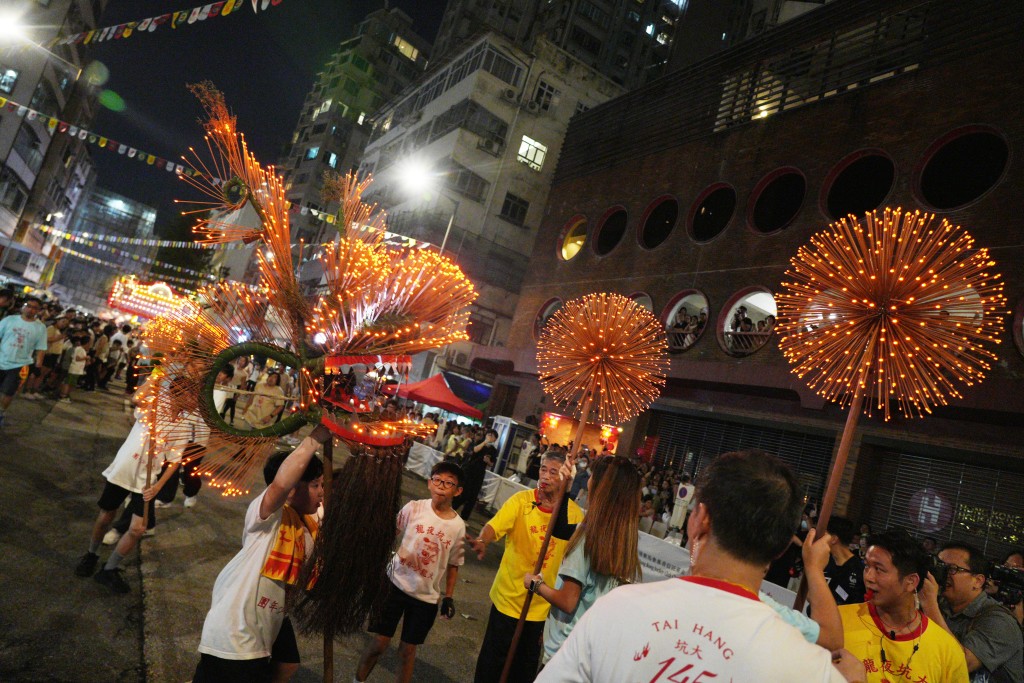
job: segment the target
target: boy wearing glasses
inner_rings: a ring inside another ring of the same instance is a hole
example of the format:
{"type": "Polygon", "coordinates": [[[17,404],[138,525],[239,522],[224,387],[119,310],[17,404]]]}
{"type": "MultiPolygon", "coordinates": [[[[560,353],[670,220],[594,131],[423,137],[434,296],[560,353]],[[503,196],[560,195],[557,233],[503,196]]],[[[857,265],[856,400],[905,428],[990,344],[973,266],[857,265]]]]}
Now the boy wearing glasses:
{"type": "Polygon", "coordinates": [[[395,681],[405,683],[411,680],[417,646],[423,643],[438,614],[438,601],[442,619],[451,619],[455,613],[453,594],[464,553],[465,523],[452,507],[452,500],[462,492],[463,471],[452,462],[442,461],[434,466],[428,481],[429,499],[411,501],[402,508],[397,519],[397,527],[403,538],[388,570],[391,581],[391,589],[380,614],[370,622],[368,630],[375,635],[360,659],[354,680],[358,683],[367,680],[379,658],[387,649],[401,619],[403,623],[399,653],[400,664],[395,681]]]}

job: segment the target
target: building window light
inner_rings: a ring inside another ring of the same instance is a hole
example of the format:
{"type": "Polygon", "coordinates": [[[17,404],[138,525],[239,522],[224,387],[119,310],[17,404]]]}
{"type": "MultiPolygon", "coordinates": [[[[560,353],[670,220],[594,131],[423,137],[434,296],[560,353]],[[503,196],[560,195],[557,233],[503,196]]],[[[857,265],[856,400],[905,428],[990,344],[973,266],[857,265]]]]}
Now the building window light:
{"type": "Polygon", "coordinates": [[[338,159],[336,153],[328,153],[326,159],[327,165],[333,169],[337,167],[338,159]]]}
{"type": "Polygon", "coordinates": [[[653,36],[654,34],[655,28],[654,23],[650,24],[646,27],[645,31],[649,36],[653,36]]]}
{"type": "Polygon", "coordinates": [[[320,148],[319,146],[315,146],[309,148],[306,153],[305,158],[309,160],[315,159],[318,157],[320,148]]]}
{"type": "Polygon", "coordinates": [[[394,38],[393,43],[394,47],[404,56],[410,60],[415,62],[418,57],[418,49],[402,38],[396,35],[394,38]]]}
{"type": "Polygon", "coordinates": [[[524,135],[518,151],[518,160],[523,163],[527,164],[530,168],[538,172],[542,170],[543,164],[548,150],[546,146],[525,135],[524,135]]]}

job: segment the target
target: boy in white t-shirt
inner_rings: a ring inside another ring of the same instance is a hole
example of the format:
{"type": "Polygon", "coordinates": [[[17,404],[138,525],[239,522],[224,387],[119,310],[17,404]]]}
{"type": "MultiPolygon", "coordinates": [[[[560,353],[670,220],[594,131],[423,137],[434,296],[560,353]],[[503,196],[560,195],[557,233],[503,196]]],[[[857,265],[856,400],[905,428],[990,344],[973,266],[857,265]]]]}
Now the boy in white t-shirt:
{"type": "MultiPolygon", "coordinates": [[[[75,570],[76,575],[82,577],[90,576],[116,593],[128,593],[131,589],[120,574],[119,564],[136,546],[146,530],[155,526],[154,498],[177,471],[182,457],[184,443],[178,443],[154,455],[152,466],[148,465],[150,454],[150,432],[140,410],[136,409],[134,426],[112,462],[102,473],[106,482],[98,503],[100,510],[92,531],[88,551],[80,560],[75,570]],[[97,552],[104,536],[110,528],[119,509],[129,495],[132,518],[128,532],[122,536],[102,569],[93,575],[99,558],[97,552]],[[159,473],[162,461],[170,464],[155,483],[146,482],[154,471],[159,473]],[[149,508],[148,522],[143,522],[147,504],[149,508]]],[[[178,424],[183,424],[190,418],[182,412],[178,412],[178,424]]],[[[168,433],[173,433],[177,426],[171,426],[168,433]]]]}
{"type": "Polygon", "coordinates": [[[213,586],[211,606],[205,619],[199,649],[201,658],[193,677],[193,683],[269,683],[278,671],[294,672],[298,663],[298,652],[293,630],[286,616],[286,604],[292,591],[301,590],[298,584],[304,567],[312,551],[319,525],[316,515],[323,500],[323,464],[314,454],[332,435],[324,426],[319,425],[289,454],[279,453],[269,457],[263,471],[268,487],[250,503],[246,513],[241,549],[219,574],[213,586]]]}
{"type": "Polygon", "coordinates": [[[428,484],[430,499],[409,501],[398,514],[397,527],[403,534],[401,542],[389,568],[391,590],[379,616],[369,624],[368,630],[376,635],[361,657],[354,680],[358,683],[367,679],[380,657],[387,649],[401,619],[403,624],[399,651],[400,664],[395,681],[406,683],[411,680],[417,646],[423,643],[437,616],[439,599],[441,619],[451,619],[455,613],[453,594],[459,570],[464,561],[463,552],[466,528],[464,522],[452,507],[452,500],[462,492],[462,469],[453,463],[442,461],[433,466],[428,484]],[[442,577],[444,581],[442,599],[442,577]]]}

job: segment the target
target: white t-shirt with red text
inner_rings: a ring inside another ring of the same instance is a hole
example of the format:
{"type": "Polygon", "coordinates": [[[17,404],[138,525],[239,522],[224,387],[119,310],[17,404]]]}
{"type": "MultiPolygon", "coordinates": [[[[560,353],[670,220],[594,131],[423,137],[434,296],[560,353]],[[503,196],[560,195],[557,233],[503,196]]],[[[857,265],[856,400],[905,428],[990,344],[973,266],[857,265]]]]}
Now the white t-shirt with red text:
{"type": "Polygon", "coordinates": [[[443,582],[448,566],[461,566],[464,561],[464,539],[466,531],[465,523],[457,514],[451,519],[443,519],[433,511],[430,499],[412,500],[404,506],[397,517],[397,529],[403,534],[400,545],[392,560],[389,571],[392,582],[406,594],[420,601],[435,604],[439,601],[443,590],[443,582]]]}
{"type": "MultiPolygon", "coordinates": [[[[242,548],[222,570],[214,583],[211,606],[204,622],[199,651],[222,659],[245,660],[269,657],[285,616],[286,600],[285,583],[262,576],[262,568],[281,528],[282,512],[280,508],[265,519],[260,519],[260,504],[267,490],[250,503],[246,513],[242,548]]],[[[305,531],[305,548],[313,548],[312,535],[305,531]]]]}
{"type": "Polygon", "coordinates": [[[111,464],[103,471],[102,476],[110,483],[135,493],[142,493],[147,485],[147,470],[150,486],[159,477],[163,461],[176,462],[181,460],[183,450],[182,445],[167,447],[153,453],[153,467],[147,467],[149,456],[149,432],[140,410],[136,409],[135,414],[136,422],[111,464]]]}
{"type": "Polygon", "coordinates": [[[845,678],[832,666],[830,652],[807,642],[795,628],[783,622],[773,609],[760,602],[754,594],[735,584],[699,577],[684,578],[619,587],[602,597],[589,609],[536,680],[561,683],[589,682],[602,683],[755,683],[845,683],[845,678]]]}

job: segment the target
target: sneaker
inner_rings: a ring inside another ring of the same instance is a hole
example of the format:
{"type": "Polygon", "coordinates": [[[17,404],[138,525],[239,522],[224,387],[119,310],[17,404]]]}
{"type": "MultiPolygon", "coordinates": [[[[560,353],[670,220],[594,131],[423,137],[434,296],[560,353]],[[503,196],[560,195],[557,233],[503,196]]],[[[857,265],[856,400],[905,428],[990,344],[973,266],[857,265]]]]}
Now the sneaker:
{"type": "Polygon", "coordinates": [[[185,496],[183,504],[186,509],[194,507],[196,504],[196,496],[185,496]]]}
{"type": "Polygon", "coordinates": [[[154,504],[155,508],[159,509],[162,508],[166,508],[171,506],[171,503],[165,502],[160,500],[156,500],[154,504]]]}
{"type": "Polygon", "coordinates": [[[93,576],[94,580],[102,585],[106,586],[116,593],[125,594],[130,593],[130,588],[126,581],[122,577],[120,569],[106,569],[102,569],[93,576]]]}
{"type": "Polygon", "coordinates": [[[61,403],[68,404],[72,403],[72,400],[68,397],[64,397],[59,399],[60,404],[61,403]]]}
{"type": "Polygon", "coordinates": [[[121,537],[122,533],[116,529],[111,528],[105,535],[102,540],[102,545],[113,545],[117,544],[121,537]]]}
{"type": "Polygon", "coordinates": [[[35,401],[41,398],[38,394],[32,393],[24,393],[22,396],[23,399],[31,401],[35,401]]]}
{"type": "Polygon", "coordinates": [[[82,556],[75,570],[75,575],[81,577],[88,577],[93,575],[99,558],[97,554],[88,552],[82,556]]]}

